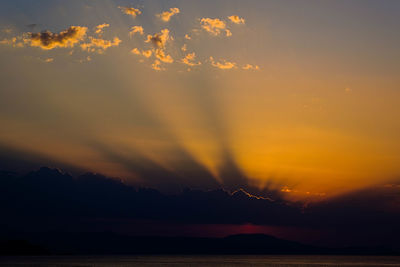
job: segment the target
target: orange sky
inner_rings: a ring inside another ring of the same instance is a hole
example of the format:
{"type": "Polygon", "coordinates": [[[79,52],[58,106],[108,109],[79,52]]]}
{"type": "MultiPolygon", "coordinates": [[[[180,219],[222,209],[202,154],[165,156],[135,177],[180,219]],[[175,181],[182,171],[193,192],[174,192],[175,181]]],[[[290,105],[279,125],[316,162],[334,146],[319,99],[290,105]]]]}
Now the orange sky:
{"type": "Polygon", "coordinates": [[[27,1],[21,1],[25,7],[22,11],[7,1],[0,3],[0,67],[0,145],[33,154],[84,170],[98,172],[146,185],[157,186],[148,176],[166,171],[179,177],[177,186],[211,186],[200,178],[203,174],[223,184],[230,180],[224,169],[234,168],[250,185],[260,188],[266,187],[285,192],[290,199],[330,196],[376,184],[390,183],[400,175],[400,93],[399,58],[400,33],[398,29],[400,5],[393,1],[385,1],[386,5],[366,4],[362,8],[345,1],[329,2],[299,1],[301,8],[274,1],[216,1],[175,1],[170,5],[160,1],[71,1],[64,5],[46,1],[40,8],[27,1]],[[48,29],[50,37],[39,33],[48,29]]]}

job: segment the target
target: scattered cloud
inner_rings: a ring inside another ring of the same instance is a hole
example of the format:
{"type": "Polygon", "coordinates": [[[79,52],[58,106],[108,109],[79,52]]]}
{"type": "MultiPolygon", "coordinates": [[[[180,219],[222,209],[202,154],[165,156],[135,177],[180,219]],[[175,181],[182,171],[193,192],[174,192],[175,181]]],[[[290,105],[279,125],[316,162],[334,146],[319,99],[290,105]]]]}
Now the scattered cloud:
{"type": "Polygon", "coordinates": [[[229,16],[228,19],[232,22],[236,24],[245,24],[245,19],[243,18],[241,18],[237,15],[231,15],[233,16],[229,16]]]}
{"type": "Polygon", "coordinates": [[[228,29],[226,29],[226,36],[228,37],[232,36],[232,32],[228,29]]]}
{"type": "Polygon", "coordinates": [[[258,70],[260,69],[258,65],[256,65],[246,64],[246,65],[242,67],[242,69],[247,70],[258,70]]]}
{"type": "Polygon", "coordinates": [[[48,50],[59,47],[62,48],[73,47],[85,37],[87,32],[87,27],[76,26],[72,26],[67,29],[59,33],[53,33],[49,31],[46,31],[38,33],[28,33],[28,37],[23,41],[30,42],[30,45],[34,47],[40,47],[41,49],[48,50]]]}
{"type": "Polygon", "coordinates": [[[217,36],[224,32],[226,33],[226,36],[230,36],[232,35],[230,31],[227,28],[226,30],[226,25],[225,21],[221,20],[217,18],[213,19],[209,18],[203,18],[200,20],[201,26],[202,28],[211,34],[215,36],[217,36]]]}
{"type": "Polygon", "coordinates": [[[54,58],[46,58],[44,61],[44,62],[49,63],[50,63],[54,62],[54,58]]]}
{"type": "Polygon", "coordinates": [[[147,58],[150,58],[152,54],[152,50],[143,50],[142,53],[143,56],[147,58]]]}
{"type": "Polygon", "coordinates": [[[132,27],[131,28],[130,33],[129,33],[131,37],[135,35],[136,33],[140,33],[138,34],[142,35],[144,34],[144,30],[142,26],[134,26],[132,27]]]}
{"type": "Polygon", "coordinates": [[[2,29],[2,33],[3,32],[7,34],[11,34],[13,30],[11,27],[6,27],[2,29]]]}
{"type": "Polygon", "coordinates": [[[164,48],[167,41],[172,40],[171,36],[169,35],[169,31],[168,29],[164,29],[159,33],[157,33],[153,35],[149,35],[147,36],[147,40],[144,42],[152,43],[155,48],[164,48]]]}
{"type": "Polygon", "coordinates": [[[136,18],[136,16],[141,14],[141,11],[138,9],[131,7],[126,7],[120,6],[117,8],[121,9],[121,11],[125,14],[132,16],[134,18],[136,18]]]}
{"type": "Polygon", "coordinates": [[[14,47],[23,47],[24,45],[23,41],[19,40],[21,38],[14,37],[9,39],[4,39],[0,41],[0,45],[6,45],[14,47]]]}
{"type": "Polygon", "coordinates": [[[163,62],[166,63],[172,63],[174,62],[173,58],[169,55],[166,55],[164,50],[162,49],[156,49],[155,54],[156,58],[157,58],[163,62]]]}
{"type": "Polygon", "coordinates": [[[164,70],[165,69],[161,67],[161,62],[159,60],[155,60],[153,64],[152,65],[152,69],[158,71],[164,70]]]}
{"type": "Polygon", "coordinates": [[[191,67],[194,66],[201,65],[201,62],[195,62],[196,56],[194,52],[188,54],[183,58],[181,62],[191,67]]]}
{"type": "Polygon", "coordinates": [[[169,11],[165,11],[161,13],[156,15],[158,17],[163,21],[166,22],[170,21],[171,17],[175,15],[180,13],[180,12],[179,8],[170,8],[169,11]]]}
{"type": "Polygon", "coordinates": [[[106,28],[110,26],[109,24],[105,23],[103,24],[101,24],[95,27],[95,33],[101,36],[103,34],[104,28],[106,28]]]}
{"type": "Polygon", "coordinates": [[[185,34],[184,38],[188,40],[191,40],[191,37],[187,34],[185,34]]]}
{"type": "Polygon", "coordinates": [[[233,62],[231,62],[224,60],[221,62],[216,62],[213,57],[210,57],[210,61],[212,66],[220,69],[225,70],[237,68],[237,64],[233,62]]]}
{"type": "Polygon", "coordinates": [[[185,43],[181,48],[182,51],[185,52],[187,51],[187,46],[185,43]]]}
{"type": "Polygon", "coordinates": [[[83,50],[90,52],[96,52],[96,51],[100,54],[104,53],[104,51],[111,47],[116,46],[120,46],[118,45],[122,42],[121,41],[118,37],[115,37],[112,41],[108,40],[101,39],[90,37],[89,36],[90,42],[88,43],[81,44],[82,51],[83,50]]]}
{"type": "Polygon", "coordinates": [[[141,51],[137,48],[135,48],[131,50],[131,53],[136,55],[140,55],[146,57],[146,58],[150,58],[152,54],[152,50],[143,50],[141,51]]]}

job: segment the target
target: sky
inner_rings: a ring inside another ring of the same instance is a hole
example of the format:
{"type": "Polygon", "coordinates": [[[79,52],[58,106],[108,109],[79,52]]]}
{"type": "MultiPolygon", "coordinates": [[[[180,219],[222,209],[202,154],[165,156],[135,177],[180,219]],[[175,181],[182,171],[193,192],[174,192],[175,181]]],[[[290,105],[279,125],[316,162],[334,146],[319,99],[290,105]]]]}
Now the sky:
{"type": "Polygon", "coordinates": [[[0,4],[0,145],[1,169],[23,172],[34,166],[58,167],[71,172],[93,172],[123,179],[128,184],[147,186],[169,192],[179,191],[186,187],[204,189],[225,188],[229,190],[244,188],[252,192],[279,191],[289,200],[317,200],[371,187],[397,184],[400,173],[400,63],[399,1],[341,0],[255,1],[203,1],[47,0],[2,0],[0,4]]]}

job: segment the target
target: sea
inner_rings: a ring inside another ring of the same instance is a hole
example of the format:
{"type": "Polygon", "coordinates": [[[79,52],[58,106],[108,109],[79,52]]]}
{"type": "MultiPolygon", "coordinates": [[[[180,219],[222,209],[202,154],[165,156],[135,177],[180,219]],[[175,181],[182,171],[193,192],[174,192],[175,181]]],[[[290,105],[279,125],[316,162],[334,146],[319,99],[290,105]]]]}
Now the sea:
{"type": "Polygon", "coordinates": [[[101,267],[116,266],[114,267],[131,266],[236,266],[263,266],[280,267],[289,266],[293,267],[298,266],[347,266],[351,267],[360,266],[400,266],[400,256],[331,256],[309,255],[305,256],[285,255],[248,255],[220,255],[216,256],[200,255],[190,256],[186,255],[182,256],[149,256],[144,256],[48,256],[44,257],[40,256],[22,257],[0,257],[0,266],[39,266],[50,267],[62,266],[87,267],[92,266],[101,267]]]}

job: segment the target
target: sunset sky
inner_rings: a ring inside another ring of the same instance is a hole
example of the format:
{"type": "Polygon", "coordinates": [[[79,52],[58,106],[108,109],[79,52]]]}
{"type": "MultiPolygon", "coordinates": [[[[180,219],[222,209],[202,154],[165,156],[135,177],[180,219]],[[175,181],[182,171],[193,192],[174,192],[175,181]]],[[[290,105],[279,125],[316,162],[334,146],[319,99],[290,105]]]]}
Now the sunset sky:
{"type": "Polygon", "coordinates": [[[2,0],[0,5],[0,155],[3,169],[24,172],[27,166],[45,166],[58,167],[73,172],[94,172],[122,179],[130,184],[148,186],[171,192],[187,187],[203,189],[225,188],[231,190],[245,188],[278,190],[289,199],[297,200],[326,198],[369,187],[396,184],[400,176],[400,0],[295,0],[264,1],[214,0],[191,1],[185,0],[68,0],[2,0]]]}

